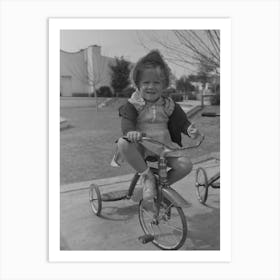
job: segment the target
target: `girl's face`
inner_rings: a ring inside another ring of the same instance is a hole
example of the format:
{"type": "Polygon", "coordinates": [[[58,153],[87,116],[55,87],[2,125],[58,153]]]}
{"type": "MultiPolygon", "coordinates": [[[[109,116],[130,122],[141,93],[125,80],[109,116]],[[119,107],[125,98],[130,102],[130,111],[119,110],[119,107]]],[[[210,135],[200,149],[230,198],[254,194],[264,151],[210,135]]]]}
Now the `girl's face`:
{"type": "Polygon", "coordinates": [[[152,103],[157,101],[160,97],[162,93],[163,87],[163,80],[161,76],[161,69],[159,68],[149,68],[151,69],[147,69],[143,70],[139,83],[139,87],[140,93],[142,97],[145,101],[150,102],[152,103]]]}

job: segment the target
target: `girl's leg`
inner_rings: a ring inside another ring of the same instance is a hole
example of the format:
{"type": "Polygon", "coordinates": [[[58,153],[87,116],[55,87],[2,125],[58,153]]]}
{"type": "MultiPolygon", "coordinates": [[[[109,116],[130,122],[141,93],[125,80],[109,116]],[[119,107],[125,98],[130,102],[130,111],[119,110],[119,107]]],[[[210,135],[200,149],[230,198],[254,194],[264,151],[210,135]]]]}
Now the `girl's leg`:
{"type": "Polygon", "coordinates": [[[137,172],[141,173],[145,171],[148,167],[143,157],[143,151],[141,151],[141,147],[139,144],[135,143],[130,143],[124,139],[120,138],[117,145],[118,145],[118,150],[119,150],[121,154],[126,160],[137,172]]]}
{"type": "Polygon", "coordinates": [[[167,158],[167,163],[170,168],[171,166],[171,170],[168,171],[168,180],[169,184],[172,184],[183,178],[191,172],[192,168],[192,164],[190,160],[188,158],[184,157],[177,158],[173,158],[169,157],[171,158],[167,158]]]}
{"type": "Polygon", "coordinates": [[[118,148],[119,150],[122,155],[126,160],[137,172],[141,174],[143,189],[143,200],[149,200],[153,199],[156,195],[155,183],[155,178],[151,171],[148,167],[143,157],[144,151],[143,147],[140,145],[136,143],[130,143],[125,140],[121,137],[118,142],[118,148]]]}

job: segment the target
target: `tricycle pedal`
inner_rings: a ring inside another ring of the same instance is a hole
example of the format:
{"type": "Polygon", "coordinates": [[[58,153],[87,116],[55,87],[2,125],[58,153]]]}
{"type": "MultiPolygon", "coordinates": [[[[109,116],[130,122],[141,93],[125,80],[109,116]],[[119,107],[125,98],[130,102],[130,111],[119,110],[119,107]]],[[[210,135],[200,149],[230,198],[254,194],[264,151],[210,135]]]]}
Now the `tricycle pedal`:
{"type": "Polygon", "coordinates": [[[154,240],[154,235],[148,234],[141,236],[138,238],[141,243],[144,244],[148,243],[154,240]]]}

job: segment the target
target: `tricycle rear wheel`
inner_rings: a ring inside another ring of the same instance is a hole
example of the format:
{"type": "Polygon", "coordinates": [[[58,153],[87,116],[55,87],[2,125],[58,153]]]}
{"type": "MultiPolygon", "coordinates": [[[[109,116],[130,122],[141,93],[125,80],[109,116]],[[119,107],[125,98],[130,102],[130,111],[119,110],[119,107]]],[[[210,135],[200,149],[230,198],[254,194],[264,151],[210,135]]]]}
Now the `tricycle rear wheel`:
{"type": "Polygon", "coordinates": [[[196,170],[196,180],[195,182],[197,199],[198,199],[200,203],[205,204],[206,201],[208,197],[208,190],[209,186],[206,171],[202,168],[201,167],[196,170]]]}
{"type": "Polygon", "coordinates": [[[89,200],[92,211],[98,216],[100,216],[101,211],[102,207],[102,201],[100,191],[98,186],[94,184],[92,184],[90,185],[89,194],[89,200]]]}

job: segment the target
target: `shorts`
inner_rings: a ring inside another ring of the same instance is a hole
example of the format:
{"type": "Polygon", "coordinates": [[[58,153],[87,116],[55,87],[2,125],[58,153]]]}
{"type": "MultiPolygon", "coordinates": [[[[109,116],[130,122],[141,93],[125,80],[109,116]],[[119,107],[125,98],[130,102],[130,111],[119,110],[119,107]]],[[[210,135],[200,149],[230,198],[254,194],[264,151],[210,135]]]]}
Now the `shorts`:
{"type": "MultiPolygon", "coordinates": [[[[159,157],[160,149],[155,149],[151,147],[146,147],[148,146],[141,144],[143,143],[134,143],[139,152],[140,152],[145,160],[150,161],[158,161],[159,157]]],[[[110,165],[114,167],[120,167],[121,165],[121,164],[125,162],[125,160],[121,154],[118,149],[118,146],[117,143],[115,149],[110,165]]],[[[118,141],[117,139],[116,143],[119,142],[118,141]]]]}

